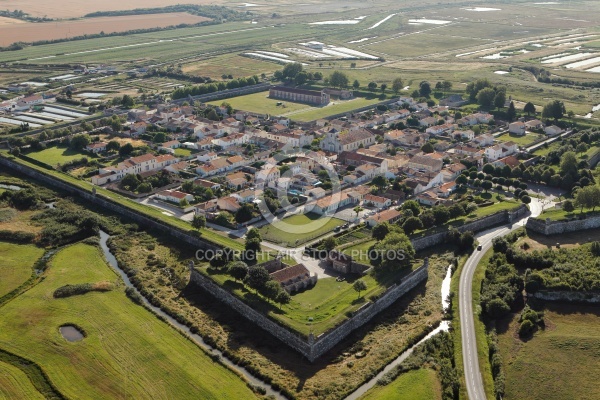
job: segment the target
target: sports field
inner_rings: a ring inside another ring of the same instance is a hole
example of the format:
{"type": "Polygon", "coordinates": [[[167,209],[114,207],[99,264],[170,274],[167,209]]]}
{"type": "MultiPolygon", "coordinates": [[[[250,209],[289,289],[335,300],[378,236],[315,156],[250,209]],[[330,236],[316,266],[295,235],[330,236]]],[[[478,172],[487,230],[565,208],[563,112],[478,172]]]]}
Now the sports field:
{"type": "Polygon", "coordinates": [[[253,394],[241,379],[221,365],[213,361],[200,349],[142,307],[135,304],[125,296],[124,289],[118,277],[106,264],[98,248],[84,244],[76,244],[60,251],[52,260],[42,282],[2,307],[3,317],[0,321],[0,348],[32,360],[42,368],[60,392],[69,398],[91,399],[152,398],[227,399],[254,398],[253,394]],[[97,283],[112,282],[118,286],[110,292],[92,292],[82,295],[57,299],[53,298],[53,291],[66,284],[97,283]],[[64,324],[74,324],[84,330],[86,337],[78,342],[68,342],[61,335],[58,328],[64,324]]]}

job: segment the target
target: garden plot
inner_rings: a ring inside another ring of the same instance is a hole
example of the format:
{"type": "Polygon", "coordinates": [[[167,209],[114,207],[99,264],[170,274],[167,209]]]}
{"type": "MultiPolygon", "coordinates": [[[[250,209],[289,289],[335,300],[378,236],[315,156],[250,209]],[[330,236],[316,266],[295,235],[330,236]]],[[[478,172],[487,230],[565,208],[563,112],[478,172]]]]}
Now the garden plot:
{"type": "MultiPolygon", "coordinates": [[[[3,123],[11,125],[15,125],[19,126],[23,124],[23,121],[22,121],[15,119],[3,117],[0,117],[0,123],[3,123]]],[[[31,123],[29,123],[29,127],[34,128],[38,128],[42,126],[41,124],[31,123]]]]}

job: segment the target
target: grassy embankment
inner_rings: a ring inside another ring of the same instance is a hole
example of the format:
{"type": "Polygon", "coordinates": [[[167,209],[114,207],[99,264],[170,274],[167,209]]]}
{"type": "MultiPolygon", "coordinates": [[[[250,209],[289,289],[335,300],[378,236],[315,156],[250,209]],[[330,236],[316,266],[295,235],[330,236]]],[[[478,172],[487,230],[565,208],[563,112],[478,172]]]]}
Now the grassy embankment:
{"type": "Polygon", "coordinates": [[[408,399],[413,400],[434,400],[441,399],[441,386],[435,371],[431,369],[416,369],[402,374],[391,383],[385,386],[376,386],[360,398],[362,400],[408,399]]]}
{"type": "Polygon", "coordinates": [[[125,296],[122,286],[108,292],[91,292],[84,295],[58,299],[54,299],[52,295],[55,289],[66,284],[109,282],[119,282],[117,275],[106,265],[98,248],[83,244],[76,244],[60,251],[51,261],[44,280],[36,286],[1,308],[3,317],[0,323],[0,348],[28,358],[35,362],[45,371],[49,378],[64,395],[71,398],[118,398],[134,396],[157,398],[252,398],[253,394],[235,374],[213,361],[200,349],[142,307],[136,305],[125,296]],[[71,343],[62,338],[58,328],[65,324],[74,324],[84,330],[86,337],[79,342],[71,343]]]}
{"type": "Polygon", "coordinates": [[[0,298],[10,292],[16,289],[28,280],[32,274],[32,267],[35,261],[41,257],[44,253],[43,249],[37,247],[33,245],[23,245],[6,243],[0,242],[0,298]]]}
{"type": "MultiPolygon", "coordinates": [[[[78,179],[68,174],[59,172],[55,170],[44,168],[23,159],[15,158],[13,160],[27,167],[46,175],[49,175],[64,181],[69,184],[91,193],[94,187],[98,196],[110,200],[135,211],[138,211],[152,218],[166,223],[184,231],[191,231],[191,224],[186,221],[166,215],[159,209],[141,204],[133,200],[112,192],[100,187],[95,186],[90,182],[78,179]]],[[[208,228],[200,229],[200,237],[208,241],[223,247],[231,248],[237,250],[243,250],[243,243],[238,240],[232,239],[208,228]]],[[[0,156],[5,156],[10,157],[4,152],[0,152],[0,156]]]]}

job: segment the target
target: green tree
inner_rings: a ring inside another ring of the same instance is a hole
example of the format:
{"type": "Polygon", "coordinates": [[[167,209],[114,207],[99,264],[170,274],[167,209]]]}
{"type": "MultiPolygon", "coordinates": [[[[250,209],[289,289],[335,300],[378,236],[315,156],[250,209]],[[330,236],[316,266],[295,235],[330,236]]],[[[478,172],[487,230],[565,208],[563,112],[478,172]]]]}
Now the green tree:
{"type": "Polygon", "coordinates": [[[69,144],[70,148],[77,150],[80,150],[86,147],[87,145],[91,143],[91,140],[89,135],[85,134],[79,134],[81,135],[76,135],[71,138],[69,144]]]}
{"type": "Polygon", "coordinates": [[[493,184],[492,182],[488,180],[484,180],[481,184],[482,190],[483,188],[486,193],[492,188],[493,184]]]}
{"type": "Polygon", "coordinates": [[[387,179],[384,176],[380,175],[378,176],[376,176],[372,181],[372,183],[380,189],[387,187],[388,183],[387,179]]]}
{"type": "Polygon", "coordinates": [[[121,100],[121,105],[126,108],[132,108],[134,105],[135,104],[133,98],[129,95],[124,95],[121,100]]]}
{"type": "Polygon", "coordinates": [[[154,135],[153,140],[154,143],[164,143],[167,139],[166,134],[163,132],[159,132],[154,135]]]}
{"type": "Polygon", "coordinates": [[[357,292],[358,292],[358,296],[360,299],[360,293],[363,291],[367,290],[367,286],[365,282],[361,279],[359,279],[355,281],[353,285],[353,289],[357,292]]]}
{"type": "Polygon", "coordinates": [[[296,76],[294,79],[294,83],[297,85],[304,85],[308,80],[308,74],[305,72],[303,71],[296,75],[296,76]]]}
{"type": "Polygon", "coordinates": [[[583,212],[583,208],[592,208],[592,211],[595,211],[595,207],[600,206],[600,187],[596,185],[591,185],[578,189],[575,195],[575,203],[581,208],[581,212],[583,212]]]}
{"type": "Polygon", "coordinates": [[[399,78],[395,78],[392,84],[392,89],[395,95],[396,93],[396,95],[403,89],[404,85],[404,84],[401,78],[397,77],[399,78]]]}
{"type": "Polygon", "coordinates": [[[486,307],[486,311],[489,316],[494,319],[498,319],[506,315],[510,310],[510,308],[506,302],[500,298],[494,298],[487,303],[486,307]]]}
{"type": "Polygon", "coordinates": [[[378,86],[376,82],[370,82],[368,85],[368,90],[371,91],[375,91],[375,90],[377,87],[378,86]]]}
{"type": "Polygon", "coordinates": [[[301,63],[289,63],[285,65],[283,69],[282,74],[284,78],[294,79],[299,73],[303,71],[303,67],[301,63]]]}
{"type": "Polygon", "coordinates": [[[132,144],[131,143],[127,143],[119,148],[119,155],[123,157],[130,155],[133,151],[134,149],[132,144]]]}
{"type": "Polygon", "coordinates": [[[536,110],[535,106],[533,103],[529,102],[525,104],[523,111],[526,112],[529,117],[532,112],[535,116],[536,110]]]}
{"type": "Polygon", "coordinates": [[[477,100],[478,104],[482,106],[484,108],[491,108],[494,103],[494,99],[496,96],[496,92],[491,88],[485,88],[481,90],[480,90],[477,95],[477,100]]]}
{"type": "Polygon", "coordinates": [[[432,90],[431,87],[430,83],[426,81],[422,81],[419,85],[419,94],[423,97],[429,98],[430,95],[432,90]]]}
{"type": "Polygon", "coordinates": [[[355,90],[358,90],[360,88],[360,84],[358,80],[356,80],[352,83],[354,84],[352,85],[355,90]]]}
{"type": "Polygon", "coordinates": [[[376,225],[372,230],[372,238],[373,238],[378,241],[384,239],[387,234],[391,231],[391,227],[389,223],[388,222],[384,222],[376,225]]]}
{"type": "Polygon", "coordinates": [[[572,200],[565,200],[562,205],[563,210],[567,212],[572,212],[576,209],[572,200]]]}
{"type": "Polygon", "coordinates": [[[121,146],[119,142],[115,140],[112,140],[107,143],[107,150],[110,151],[119,151],[119,150],[121,146]]]}
{"type": "Polygon", "coordinates": [[[240,207],[235,214],[235,218],[236,222],[241,223],[243,223],[249,221],[253,216],[254,208],[252,204],[250,203],[244,203],[240,207]]]}
{"type": "Polygon", "coordinates": [[[577,153],[581,154],[586,153],[589,147],[586,143],[582,142],[577,145],[576,150],[577,153]]]}
{"type": "Polygon", "coordinates": [[[513,101],[511,101],[507,110],[507,118],[509,121],[510,122],[514,121],[516,117],[516,110],[513,101]]]}
{"type": "Polygon", "coordinates": [[[349,83],[349,81],[348,76],[344,73],[340,71],[335,71],[330,75],[329,80],[331,85],[335,87],[344,88],[348,87],[349,83]]]}
{"type": "Polygon", "coordinates": [[[338,242],[336,238],[332,236],[330,236],[323,240],[323,246],[325,250],[330,251],[334,249],[338,244],[338,242]]]}
{"type": "Polygon", "coordinates": [[[411,235],[415,231],[423,228],[423,224],[419,218],[415,216],[411,216],[405,220],[402,226],[402,228],[406,233],[407,235],[411,235]]]}
{"type": "Polygon", "coordinates": [[[382,93],[384,93],[387,88],[387,84],[383,83],[380,87],[382,93]]]}
{"type": "Polygon", "coordinates": [[[262,242],[262,238],[260,232],[257,228],[253,227],[248,231],[246,235],[246,239],[257,239],[262,242]]]}
{"type": "Polygon", "coordinates": [[[388,234],[385,238],[374,245],[374,248],[378,256],[376,260],[373,260],[376,266],[376,267],[388,270],[394,270],[410,266],[415,255],[415,251],[407,235],[397,232],[393,232],[388,234]]]}
{"type": "Polygon", "coordinates": [[[430,142],[426,142],[421,148],[421,150],[425,153],[432,153],[434,152],[434,148],[432,144],[430,142]]]}
{"type": "Polygon", "coordinates": [[[206,219],[203,215],[195,214],[192,221],[192,227],[195,229],[200,230],[206,227],[206,219]]]}
{"type": "Polygon", "coordinates": [[[436,225],[442,225],[446,223],[450,218],[450,213],[447,207],[443,206],[437,206],[432,209],[435,219],[436,225]]]}
{"type": "Polygon", "coordinates": [[[261,294],[263,294],[267,299],[275,301],[275,298],[276,300],[278,294],[283,290],[280,283],[273,280],[268,280],[265,284],[261,290],[261,294]]]}
{"type": "Polygon", "coordinates": [[[281,306],[285,304],[289,304],[291,302],[291,298],[289,294],[284,290],[281,290],[277,295],[275,299],[275,300],[280,306],[280,310],[281,308],[281,306]]]}
{"type": "Polygon", "coordinates": [[[243,281],[246,277],[248,274],[248,267],[245,262],[239,261],[235,261],[237,262],[230,263],[227,270],[229,274],[233,277],[235,281],[243,281]]]}
{"type": "Polygon", "coordinates": [[[570,175],[573,177],[577,175],[578,171],[578,163],[576,153],[572,151],[568,151],[563,153],[560,160],[560,175],[563,176],[570,175]]]}
{"type": "Polygon", "coordinates": [[[261,290],[265,285],[271,278],[268,271],[264,267],[257,266],[249,268],[246,278],[245,277],[244,281],[249,286],[257,291],[261,290]]]}
{"type": "Polygon", "coordinates": [[[120,186],[126,190],[133,191],[135,191],[140,183],[140,181],[137,176],[138,175],[132,174],[128,174],[120,181],[120,186]]]}
{"type": "Polygon", "coordinates": [[[416,200],[406,200],[402,205],[402,210],[411,210],[413,214],[413,216],[417,216],[421,213],[421,208],[419,204],[416,200]]]}
{"type": "Polygon", "coordinates": [[[563,102],[558,100],[554,100],[544,106],[542,113],[542,118],[553,118],[555,121],[562,118],[566,112],[565,107],[563,102]]]}
{"type": "Polygon", "coordinates": [[[501,89],[496,91],[494,98],[494,106],[499,109],[504,107],[506,100],[506,93],[504,88],[501,89]]]}

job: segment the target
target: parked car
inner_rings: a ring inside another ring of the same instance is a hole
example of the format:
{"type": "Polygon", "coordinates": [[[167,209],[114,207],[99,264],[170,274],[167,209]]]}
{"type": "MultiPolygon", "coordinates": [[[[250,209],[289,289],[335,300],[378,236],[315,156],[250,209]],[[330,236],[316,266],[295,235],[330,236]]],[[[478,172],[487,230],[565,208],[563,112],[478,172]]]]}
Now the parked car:
{"type": "Polygon", "coordinates": [[[482,249],[482,245],[478,245],[477,248],[478,251],[481,251],[482,249]]]}

